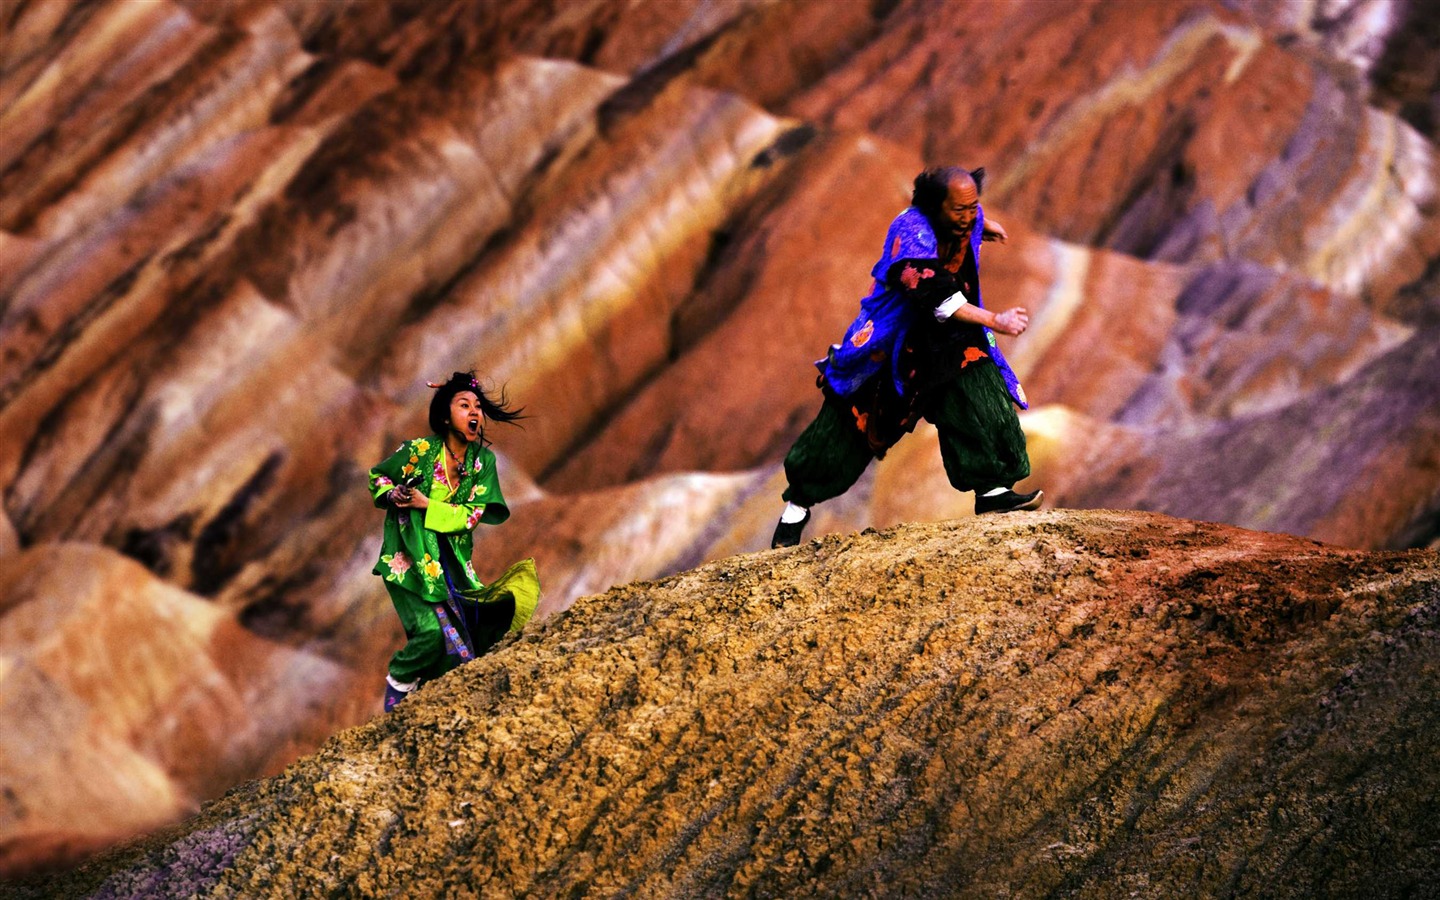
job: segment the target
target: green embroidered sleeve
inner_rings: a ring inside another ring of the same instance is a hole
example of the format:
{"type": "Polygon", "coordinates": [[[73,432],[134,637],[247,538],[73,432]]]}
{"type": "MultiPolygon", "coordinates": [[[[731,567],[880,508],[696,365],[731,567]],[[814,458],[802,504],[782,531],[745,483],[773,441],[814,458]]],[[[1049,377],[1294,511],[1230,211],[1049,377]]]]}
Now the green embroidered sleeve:
{"type": "Polygon", "coordinates": [[[482,450],[482,467],[471,490],[471,498],[473,502],[484,502],[484,509],[478,521],[488,524],[501,524],[509,518],[510,511],[502,493],[497,471],[495,454],[487,447],[482,450]]]}
{"type": "Polygon", "coordinates": [[[394,454],[371,469],[369,475],[369,487],[374,505],[378,508],[387,508],[385,497],[395,486],[415,473],[422,459],[430,448],[430,442],[427,438],[404,441],[394,454]]]}

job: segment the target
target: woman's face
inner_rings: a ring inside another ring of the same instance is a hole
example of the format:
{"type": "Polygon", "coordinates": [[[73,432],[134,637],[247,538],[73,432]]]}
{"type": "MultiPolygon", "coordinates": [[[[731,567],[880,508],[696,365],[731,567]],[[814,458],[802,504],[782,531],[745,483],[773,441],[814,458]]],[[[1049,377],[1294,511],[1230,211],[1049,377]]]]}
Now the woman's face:
{"type": "Polygon", "coordinates": [[[449,421],[452,429],[468,442],[476,440],[484,417],[477,394],[470,391],[461,391],[454,396],[450,403],[449,421]]]}

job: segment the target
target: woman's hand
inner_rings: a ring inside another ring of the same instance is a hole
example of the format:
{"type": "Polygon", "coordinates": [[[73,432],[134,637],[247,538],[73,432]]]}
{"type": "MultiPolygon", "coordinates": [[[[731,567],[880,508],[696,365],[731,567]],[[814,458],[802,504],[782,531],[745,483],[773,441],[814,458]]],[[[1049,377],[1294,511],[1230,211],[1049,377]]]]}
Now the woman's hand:
{"type": "Polygon", "coordinates": [[[1008,335],[1021,335],[1028,327],[1029,317],[1025,308],[1017,307],[1005,310],[995,315],[992,329],[1008,335]]]}
{"type": "Polygon", "coordinates": [[[982,241],[997,241],[1001,243],[1007,242],[1008,238],[1008,233],[1004,227],[997,221],[987,218],[984,223],[982,234],[982,241]]]}
{"type": "Polygon", "coordinates": [[[391,504],[397,508],[403,508],[424,509],[428,508],[428,497],[422,493],[419,493],[408,487],[396,487],[390,494],[391,504]]]}

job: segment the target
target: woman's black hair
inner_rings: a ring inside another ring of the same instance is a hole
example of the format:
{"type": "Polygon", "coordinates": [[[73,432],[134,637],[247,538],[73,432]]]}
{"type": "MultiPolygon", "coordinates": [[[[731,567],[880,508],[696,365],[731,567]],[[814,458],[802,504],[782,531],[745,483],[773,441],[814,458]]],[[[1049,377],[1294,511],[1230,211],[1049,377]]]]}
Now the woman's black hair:
{"type": "MultiPolygon", "coordinates": [[[[448,381],[437,389],[429,407],[428,423],[433,432],[443,437],[448,433],[451,400],[459,393],[466,391],[475,393],[485,418],[511,424],[523,417],[524,407],[512,407],[502,386],[497,398],[493,397],[482,388],[472,371],[454,372],[448,381]]],[[[482,445],[487,444],[482,423],[480,438],[482,445]]]]}
{"type": "Polygon", "coordinates": [[[938,218],[943,203],[947,195],[951,182],[960,177],[969,176],[975,184],[977,196],[982,193],[985,170],[982,166],[972,171],[956,166],[946,166],[928,168],[915,177],[911,204],[931,219],[938,218]]]}

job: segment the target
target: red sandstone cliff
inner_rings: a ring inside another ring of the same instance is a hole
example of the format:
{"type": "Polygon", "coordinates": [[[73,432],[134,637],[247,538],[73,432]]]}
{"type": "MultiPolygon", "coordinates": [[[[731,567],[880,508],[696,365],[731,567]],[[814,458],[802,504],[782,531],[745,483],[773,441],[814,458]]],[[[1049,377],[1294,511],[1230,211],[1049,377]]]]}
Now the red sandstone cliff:
{"type": "MultiPolygon", "coordinates": [[[[1030,307],[1033,328],[1006,346],[1036,407],[1024,417],[1039,485],[1055,506],[1138,508],[1380,549],[1434,544],[1440,519],[1440,234],[1436,190],[1438,16],[1424,3],[1354,0],[1320,6],[1198,0],[1169,3],[689,0],[476,3],[465,0],[21,0],[0,6],[0,565],[0,701],[10,722],[0,797],[0,866],[63,858],[176,815],[237,779],[266,772],[373,711],[379,672],[400,631],[371,575],[379,522],[360,489],[365,469],[423,425],[424,380],[474,365],[531,409],[525,429],[495,428],[515,517],[476,541],[482,574],[524,554],[538,557],[550,615],[586,594],[763,546],[778,510],[779,460],[818,403],[810,364],[852,317],[880,236],[919,167],[935,161],[989,166],[986,207],[1014,237],[984,252],[988,303],[1030,307]],[[86,800],[54,801],[64,754],[113,763],[86,800]]],[[[970,500],[949,490],[924,426],[842,499],[817,510],[815,534],[965,516],[970,500]]]]}

